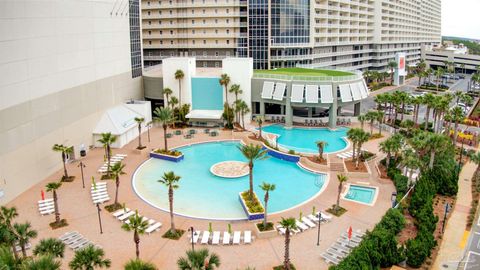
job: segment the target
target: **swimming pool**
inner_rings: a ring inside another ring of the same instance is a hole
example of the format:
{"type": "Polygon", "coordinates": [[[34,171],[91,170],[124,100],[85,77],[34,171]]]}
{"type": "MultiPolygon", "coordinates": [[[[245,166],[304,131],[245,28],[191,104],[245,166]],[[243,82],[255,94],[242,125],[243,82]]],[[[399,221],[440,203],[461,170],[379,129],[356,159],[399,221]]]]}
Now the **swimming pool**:
{"type": "MultiPolygon", "coordinates": [[[[184,155],[184,160],[178,163],[155,159],[149,159],[140,166],[134,174],[132,184],[137,194],[145,201],[155,207],[168,211],[168,199],[166,187],[157,182],[166,171],[173,171],[178,175],[182,177],[179,183],[179,187],[174,193],[174,213],[186,216],[213,219],[247,219],[238,198],[239,192],[247,190],[249,185],[248,176],[231,179],[214,176],[210,171],[212,165],[222,161],[232,160],[241,161],[247,161],[236,147],[241,143],[237,141],[204,143],[178,148],[184,155]]],[[[272,213],[289,209],[305,202],[317,195],[325,184],[327,177],[323,174],[317,174],[304,170],[294,163],[271,157],[265,160],[257,161],[254,166],[254,188],[259,198],[263,203],[264,192],[258,187],[263,181],[275,184],[276,188],[270,195],[267,212],[272,213]]]]}
{"type": "Polygon", "coordinates": [[[327,128],[300,128],[296,127],[288,129],[280,125],[270,125],[262,128],[262,131],[279,135],[278,140],[279,146],[298,152],[307,153],[318,153],[318,149],[315,143],[320,140],[325,141],[329,144],[324,148],[324,153],[328,153],[337,152],[345,149],[348,145],[347,141],[342,138],[347,136],[348,128],[339,128],[336,130],[331,130],[327,128]]]}
{"type": "Polygon", "coordinates": [[[377,189],[378,188],[355,185],[349,185],[346,194],[345,193],[344,199],[350,200],[361,203],[365,204],[370,205],[374,203],[376,198],[377,189]]]}

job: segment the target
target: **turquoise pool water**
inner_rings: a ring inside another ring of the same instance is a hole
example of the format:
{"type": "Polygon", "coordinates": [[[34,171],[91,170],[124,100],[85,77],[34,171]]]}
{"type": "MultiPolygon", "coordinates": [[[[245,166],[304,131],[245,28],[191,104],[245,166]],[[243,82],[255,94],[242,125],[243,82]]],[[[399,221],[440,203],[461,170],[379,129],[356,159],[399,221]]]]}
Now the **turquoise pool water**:
{"type": "MultiPolygon", "coordinates": [[[[210,169],[212,165],[222,161],[231,160],[246,161],[238,149],[239,142],[216,142],[199,144],[180,148],[185,157],[183,161],[177,163],[156,159],[150,159],[138,168],[133,177],[133,186],[140,197],[157,208],[168,210],[168,201],[167,188],[156,181],[167,171],[173,171],[182,177],[179,183],[179,188],[174,191],[174,211],[178,214],[195,217],[214,219],[247,219],[238,198],[238,193],[249,188],[248,176],[232,179],[218,177],[211,174],[210,169]]],[[[316,195],[324,184],[326,179],[325,174],[315,174],[301,168],[296,164],[271,157],[265,160],[257,161],[254,166],[254,190],[263,202],[264,192],[258,187],[263,181],[277,185],[275,191],[271,192],[268,207],[269,214],[288,209],[304,202],[316,195]]]]}
{"type": "Polygon", "coordinates": [[[350,185],[348,192],[345,196],[345,198],[355,201],[367,204],[371,204],[375,198],[376,190],[375,188],[354,185],[350,185]]]}
{"type": "Polygon", "coordinates": [[[330,153],[340,151],[347,147],[347,142],[341,137],[346,137],[348,129],[346,128],[339,128],[333,131],[327,128],[296,128],[287,129],[283,126],[279,125],[270,125],[262,128],[263,131],[279,135],[278,144],[290,150],[295,150],[296,152],[309,153],[318,153],[318,149],[316,145],[316,141],[322,140],[327,142],[328,144],[324,150],[324,153],[330,153]]]}

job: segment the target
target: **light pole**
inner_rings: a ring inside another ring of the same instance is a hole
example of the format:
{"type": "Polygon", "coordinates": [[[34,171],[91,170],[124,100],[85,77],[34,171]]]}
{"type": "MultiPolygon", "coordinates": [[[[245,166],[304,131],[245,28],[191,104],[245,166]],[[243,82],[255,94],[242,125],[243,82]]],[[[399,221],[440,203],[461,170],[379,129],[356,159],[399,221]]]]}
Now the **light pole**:
{"type": "Polygon", "coordinates": [[[392,192],[391,199],[392,204],[392,208],[395,208],[396,204],[396,200],[397,194],[396,192],[392,192]]]}
{"type": "Polygon", "coordinates": [[[98,216],[99,221],[100,233],[103,234],[102,224],[101,217],[100,213],[101,211],[99,203],[96,204],[98,216]]]}
{"type": "Polygon", "coordinates": [[[193,239],[195,234],[196,236],[196,232],[194,230],[193,226],[192,226],[188,229],[191,233],[191,238],[192,252],[194,251],[194,242],[193,239]]]}
{"type": "Polygon", "coordinates": [[[442,234],[444,233],[444,229],[446,221],[446,218],[448,213],[450,209],[450,204],[449,206],[448,201],[445,206],[445,210],[443,222],[442,227],[442,234]]]}
{"type": "Polygon", "coordinates": [[[321,212],[319,212],[317,216],[318,218],[318,223],[319,227],[318,225],[317,238],[317,246],[319,246],[320,242],[319,244],[320,240],[320,235],[321,219],[321,212]]]}
{"type": "Polygon", "coordinates": [[[147,130],[148,142],[150,142],[150,129],[151,123],[150,121],[147,125],[147,130]]]}
{"type": "Polygon", "coordinates": [[[81,160],[79,164],[77,167],[80,167],[81,172],[82,184],[83,188],[85,188],[84,175],[83,168],[85,168],[86,167],[84,163],[81,160]]]}

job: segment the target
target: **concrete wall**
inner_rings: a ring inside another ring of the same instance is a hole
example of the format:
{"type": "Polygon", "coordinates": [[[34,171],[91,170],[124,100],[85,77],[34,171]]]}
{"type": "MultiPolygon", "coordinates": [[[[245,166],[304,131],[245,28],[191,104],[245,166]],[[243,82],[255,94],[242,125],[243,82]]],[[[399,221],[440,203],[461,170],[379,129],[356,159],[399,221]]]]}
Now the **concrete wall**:
{"type": "Polygon", "coordinates": [[[151,77],[143,76],[143,84],[145,96],[146,98],[155,99],[164,99],[163,88],[163,78],[161,77],[151,77]]]}
{"type": "MultiPolygon", "coordinates": [[[[253,75],[253,58],[227,58],[222,60],[222,72],[228,74],[231,81],[229,87],[234,84],[239,84],[243,92],[238,98],[246,102],[252,112],[251,103],[252,100],[251,95],[251,79],[253,75]]],[[[235,101],[235,97],[234,93],[228,93],[228,99],[231,105],[235,101]]],[[[244,119],[251,119],[251,113],[249,113],[244,116],[244,119]]],[[[248,122],[247,120],[244,122],[248,122]]]]}
{"type": "Polygon", "coordinates": [[[162,68],[163,80],[163,85],[166,89],[166,87],[171,88],[173,93],[172,95],[179,98],[179,81],[175,79],[174,73],[178,70],[182,70],[184,74],[184,77],[181,81],[181,104],[191,104],[191,78],[195,76],[196,72],[195,62],[195,58],[181,57],[175,57],[173,58],[168,58],[163,60],[162,68]]]}
{"type": "Polygon", "coordinates": [[[92,131],[104,110],[128,99],[142,97],[141,78],[131,79],[129,24],[128,16],[110,15],[113,1],[38,1],[28,0],[26,1],[0,1],[0,189],[5,194],[0,199],[1,204],[6,203],[22,192],[62,167],[60,155],[50,150],[54,143],[59,143],[74,146],[77,157],[80,144],[90,145],[93,141],[92,131]]]}

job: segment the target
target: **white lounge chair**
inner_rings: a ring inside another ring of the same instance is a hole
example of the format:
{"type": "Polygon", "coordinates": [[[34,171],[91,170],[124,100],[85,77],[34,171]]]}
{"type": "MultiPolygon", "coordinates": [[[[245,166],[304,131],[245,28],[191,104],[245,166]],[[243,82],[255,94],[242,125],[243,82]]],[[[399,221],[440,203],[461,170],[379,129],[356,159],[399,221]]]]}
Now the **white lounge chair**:
{"type": "Polygon", "coordinates": [[[232,243],[235,244],[240,244],[241,236],[241,232],[239,231],[235,231],[233,237],[233,239],[232,243]]]}
{"type": "Polygon", "coordinates": [[[41,216],[42,215],[47,215],[52,214],[56,211],[55,210],[54,208],[52,208],[42,211],[40,211],[41,216]]]}
{"type": "Polygon", "coordinates": [[[208,231],[204,231],[202,236],[201,243],[202,244],[208,244],[210,237],[210,232],[208,231]]]}
{"type": "Polygon", "coordinates": [[[130,211],[130,209],[128,208],[123,208],[119,210],[118,210],[112,214],[113,216],[117,218],[118,217],[130,211]]]}
{"type": "Polygon", "coordinates": [[[222,240],[223,245],[230,245],[231,236],[229,232],[225,231],[223,234],[223,240],[222,238],[223,242],[222,240]]]}
{"type": "MultiPolygon", "coordinates": [[[[350,241],[357,242],[355,243],[359,243],[363,240],[362,239],[356,236],[352,233],[352,235],[350,239],[350,241]]],[[[345,231],[341,236],[345,239],[348,240],[348,235],[345,231]]]]}
{"type": "Polygon", "coordinates": [[[82,239],[68,246],[71,247],[69,248],[76,249],[85,244],[88,242],[89,242],[89,240],[84,238],[82,238],[82,239]]]}
{"type": "Polygon", "coordinates": [[[351,250],[352,249],[348,247],[340,244],[341,243],[335,243],[331,246],[334,248],[338,250],[347,254],[349,254],[351,250]]]}
{"type": "Polygon", "coordinates": [[[93,191],[91,192],[92,200],[94,200],[99,197],[103,197],[108,196],[108,192],[105,190],[102,190],[98,191],[93,191]]]}
{"type": "Polygon", "coordinates": [[[348,247],[353,248],[357,247],[360,244],[358,243],[353,241],[349,241],[349,240],[344,238],[340,238],[336,240],[338,241],[337,242],[343,245],[348,247]]]}
{"type": "Polygon", "coordinates": [[[191,238],[190,243],[197,244],[199,238],[201,233],[200,231],[195,231],[193,234],[193,238],[191,238]]]}
{"type": "Polygon", "coordinates": [[[342,258],[346,257],[346,253],[345,255],[344,253],[332,248],[328,248],[326,252],[340,259],[344,259],[342,258]]]}
{"type": "Polygon", "coordinates": [[[252,240],[251,231],[245,231],[244,234],[244,243],[247,244],[251,244],[252,242],[252,240]]]}
{"type": "Polygon", "coordinates": [[[219,245],[220,241],[220,232],[218,231],[214,231],[212,237],[212,244],[215,245],[219,245]]]}
{"type": "Polygon", "coordinates": [[[65,240],[66,241],[62,241],[67,245],[70,245],[84,238],[83,237],[81,234],[78,234],[74,236],[65,240]]]}
{"type": "Polygon", "coordinates": [[[73,250],[76,251],[81,249],[85,247],[90,244],[92,244],[92,242],[91,242],[87,240],[87,241],[84,242],[76,246],[73,250]]]}
{"type": "Polygon", "coordinates": [[[135,211],[128,211],[128,212],[124,214],[117,217],[118,220],[123,221],[130,217],[130,216],[135,215],[135,211]]]}
{"type": "Polygon", "coordinates": [[[162,225],[162,223],[161,222],[157,222],[153,224],[148,227],[145,231],[145,232],[149,234],[160,229],[162,225]]]}
{"type": "Polygon", "coordinates": [[[95,184],[92,183],[91,185],[92,187],[96,186],[99,187],[97,186],[107,185],[107,182],[105,181],[101,182],[95,182],[95,184]]]}
{"type": "Polygon", "coordinates": [[[318,216],[312,215],[314,214],[309,214],[307,217],[312,221],[318,223],[319,221],[319,220],[318,216]]]}
{"type": "Polygon", "coordinates": [[[43,202],[38,204],[39,207],[48,206],[49,205],[53,205],[54,203],[54,201],[46,201],[48,202],[43,202]]]}
{"type": "Polygon", "coordinates": [[[305,216],[303,216],[301,221],[305,224],[311,228],[317,227],[316,226],[316,224],[308,218],[305,216]]]}
{"type": "Polygon", "coordinates": [[[321,212],[321,218],[322,222],[329,222],[331,221],[333,217],[330,215],[323,212],[321,212]]]}
{"type": "Polygon", "coordinates": [[[39,200],[38,203],[39,204],[47,203],[55,201],[52,199],[54,198],[50,198],[43,200],[39,200]]]}
{"type": "Polygon", "coordinates": [[[109,193],[104,193],[100,194],[97,195],[93,196],[92,195],[92,200],[94,204],[98,203],[102,203],[109,200],[110,198],[108,194],[109,193]]]}
{"type": "Polygon", "coordinates": [[[310,228],[298,220],[296,220],[296,225],[301,231],[305,231],[306,230],[310,228]]]}
{"type": "Polygon", "coordinates": [[[73,232],[68,232],[58,238],[59,240],[63,241],[68,239],[79,234],[78,233],[77,231],[71,231],[73,232]]]}
{"type": "Polygon", "coordinates": [[[41,212],[45,210],[52,209],[55,207],[54,204],[49,204],[51,205],[45,205],[39,206],[39,211],[41,212]]]}
{"type": "Polygon", "coordinates": [[[103,190],[107,190],[107,186],[105,185],[98,185],[95,187],[92,186],[91,188],[91,192],[96,191],[103,190]]]}
{"type": "Polygon", "coordinates": [[[277,225],[276,228],[278,232],[282,235],[285,235],[286,231],[286,229],[280,225],[277,225]]]}
{"type": "Polygon", "coordinates": [[[106,196],[108,197],[103,197],[98,199],[94,201],[93,200],[93,204],[101,204],[106,202],[110,200],[110,197],[106,196]]]}
{"type": "Polygon", "coordinates": [[[325,252],[326,253],[322,253],[321,256],[326,262],[332,264],[336,265],[340,263],[340,262],[341,261],[336,258],[332,256],[325,252]]]}
{"type": "Polygon", "coordinates": [[[125,157],[129,156],[126,154],[116,154],[115,156],[125,157]]]}

